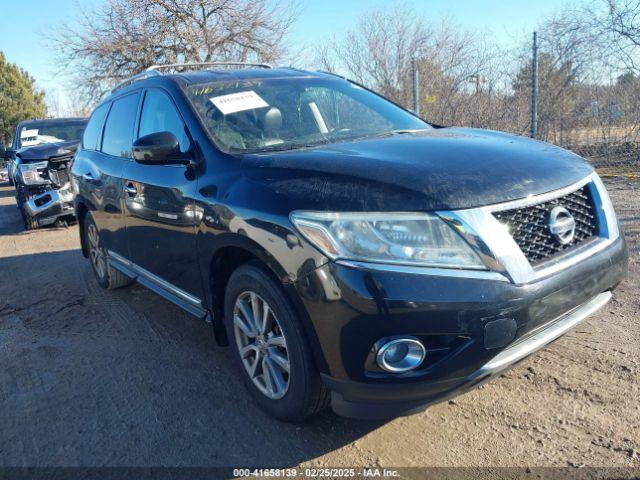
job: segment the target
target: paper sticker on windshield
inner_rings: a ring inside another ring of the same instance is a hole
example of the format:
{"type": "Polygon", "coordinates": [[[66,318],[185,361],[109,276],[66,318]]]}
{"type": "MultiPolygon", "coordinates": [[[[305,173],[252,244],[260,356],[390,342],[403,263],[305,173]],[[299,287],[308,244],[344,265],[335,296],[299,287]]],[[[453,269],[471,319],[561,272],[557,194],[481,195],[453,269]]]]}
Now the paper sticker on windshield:
{"type": "Polygon", "coordinates": [[[20,136],[21,140],[23,139],[27,139],[34,138],[38,136],[39,130],[37,129],[29,129],[31,130],[24,129],[26,130],[22,130],[20,136]]]}
{"type": "Polygon", "coordinates": [[[38,137],[39,129],[26,129],[21,131],[20,135],[21,145],[23,147],[30,146],[38,144],[38,137]]]}
{"type": "Polygon", "coordinates": [[[242,92],[219,96],[210,98],[210,101],[225,115],[242,111],[247,110],[268,107],[269,105],[254,91],[245,91],[247,92],[242,92]]]}

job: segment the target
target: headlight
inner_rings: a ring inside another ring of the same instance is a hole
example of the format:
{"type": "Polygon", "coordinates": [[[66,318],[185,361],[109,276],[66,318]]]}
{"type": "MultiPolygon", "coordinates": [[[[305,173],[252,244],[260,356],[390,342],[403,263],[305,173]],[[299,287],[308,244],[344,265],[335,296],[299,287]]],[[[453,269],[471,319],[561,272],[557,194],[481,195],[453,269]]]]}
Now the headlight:
{"type": "Polygon", "coordinates": [[[44,182],[45,180],[41,178],[37,170],[39,168],[46,168],[48,162],[41,162],[37,163],[21,164],[19,167],[20,174],[22,178],[23,183],[27,184],[31,184],[40,183],[44,182]]]}
{"type": "Polygon", "coordinates": [[[300,211],[291,213],[291,220],[304,237],[330,258],[404,265],[413,265],[448,268],[487,269],[480,259],[467,243],[441,219],[435,215],[416,213],[337,213],[300,211]]]}

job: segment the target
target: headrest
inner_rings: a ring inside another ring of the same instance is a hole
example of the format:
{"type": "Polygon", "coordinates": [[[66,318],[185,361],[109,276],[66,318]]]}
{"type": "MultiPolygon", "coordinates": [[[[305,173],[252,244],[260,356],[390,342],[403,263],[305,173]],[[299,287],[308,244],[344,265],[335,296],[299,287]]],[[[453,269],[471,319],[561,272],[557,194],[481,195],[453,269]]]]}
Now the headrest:
{"type": "Polygon", "coordinates": [[[279,131],[282,126],[283,121],[281,111],[275,107],[270,107],[264,114],[262,119],[262,123],[263,129],[266,133],[270,133],[279,131]]]}

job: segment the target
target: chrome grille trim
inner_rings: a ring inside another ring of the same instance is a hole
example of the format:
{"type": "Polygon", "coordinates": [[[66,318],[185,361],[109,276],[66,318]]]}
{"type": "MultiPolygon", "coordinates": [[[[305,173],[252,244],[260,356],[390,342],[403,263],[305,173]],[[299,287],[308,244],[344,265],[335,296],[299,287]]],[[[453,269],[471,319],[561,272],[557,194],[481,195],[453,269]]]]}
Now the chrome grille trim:
{"type": "Polygon", "coordinates": [[[613,207],[606,190],[598,175],[595,172],[579,181],[561,189],[513,201],[476,208],[453,211],[438,211],[437,214],[451,225],[457,232],[463,236],[479,255],[490,270],[500,273],[516,284],[529,283],[547,277],[575,264],[602,250],[619,238],[619,230],[613,207]],[[566,253],[541,264],[539,268],[534,268],[504,225],[494,216],[495,212],[516,209],[542,203],[567,195],[587,185],[592,198],[599,231],[596,239],[577,246],[566,253]]]}
{"type": "Polygon", "coordinates": [[[515,240],[529,261],[535,268],[554,258],[566,254],[580,245],[593,239],[598,235],[598,227],[594,204],[588,184],[568,194],[554,199],[524,207],[508,210],[501,210],[493,213],[499,222],[507,226],[515,240]],[[574,220],[574,238],[568,243],[557,242],[549,228],[549,215],[553,208],[563,208],[571,214],[574,220]]]}

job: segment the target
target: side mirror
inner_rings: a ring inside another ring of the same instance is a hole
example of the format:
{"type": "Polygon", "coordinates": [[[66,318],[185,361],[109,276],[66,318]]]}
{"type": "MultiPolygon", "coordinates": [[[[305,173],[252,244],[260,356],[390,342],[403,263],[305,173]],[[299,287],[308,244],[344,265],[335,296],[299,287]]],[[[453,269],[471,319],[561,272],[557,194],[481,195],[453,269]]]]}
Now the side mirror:
{"type": "Polygon", "coordinates": [[[0,148],[0,158],[10,160],[14,158],[15,151],[11,149],[6,149],[3,144],[0,148]]]}
{"type": "Polygon", "coordinates": [[[162,132],[157,132],[143,136],[136,140],[133,144],[133,157],[135,161],[144,164],[181,164],[190,163],[186,155],[180,152],[179,142],[175,135],[170,132],[164,131],[162,132]]]}

